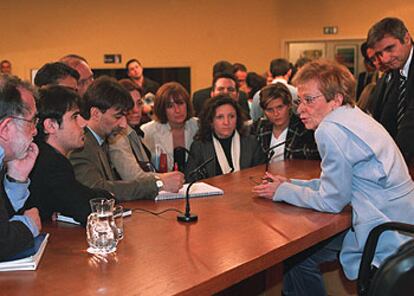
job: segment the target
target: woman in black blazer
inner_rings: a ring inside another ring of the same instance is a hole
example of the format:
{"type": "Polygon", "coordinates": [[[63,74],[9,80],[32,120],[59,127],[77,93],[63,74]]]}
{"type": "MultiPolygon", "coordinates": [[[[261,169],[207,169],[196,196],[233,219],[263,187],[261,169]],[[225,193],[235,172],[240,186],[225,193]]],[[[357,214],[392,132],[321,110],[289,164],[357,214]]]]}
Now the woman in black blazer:
{"type": "Polygon", "coordinates": [[[237,102],[225,95],[219,95],[208,100],[205,105],[203,111],[200,116],[199,126],[199,130],[195,137],[195,141],[191,145],[189,158],[186,170],[186,177],[187,181],[215,176],[232,172],[247,168],[263,163],[265,159],[263,151],[254,136],[248,134],[245,125],[245,118],[237,102]],[[200,173],[193,172],[197,167],[210,158],[214,158],[200,173]]]}

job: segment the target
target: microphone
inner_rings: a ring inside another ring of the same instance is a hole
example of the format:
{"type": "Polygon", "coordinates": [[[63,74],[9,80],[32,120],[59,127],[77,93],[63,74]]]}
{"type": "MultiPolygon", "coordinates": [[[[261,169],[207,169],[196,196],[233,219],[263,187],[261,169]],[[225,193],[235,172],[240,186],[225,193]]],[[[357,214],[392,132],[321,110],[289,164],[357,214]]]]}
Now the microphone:
{"type": "Polygon", "coordinates": [[[264,152],[266,156],[266,165],[265,170],[268,171],[268,169],[270,161],[274,155],[275,153],[274,149],[285,144],[287,142],[285,141],[279,143],[274,145],[275,146],[270,147],[264,151],[264,152]]]}
{"type": "Polygon", "coordinates": [[[189,171],[189,176],[193,176],[195,174],[200,174],[203,168],[215,158],[213,155],[212,157],[208,159],[201,164],[190,172],[189,171]]]}
{"type": "Polygon", "coordinates": [[[287,141],[282,141],[284,142],[281,142],[277,144],[273,145],[275,146],[270,147],[263,152],[266,154],[267,154],[274,149],[285,144],[286,142],[287,141]]]}
{"type": "MultiPolygon", "coordinates": [[[[193,184],[197,182],[197,178],[196,178],[191,182],[190,182],[187,188],[185,197],[186,201],[186,209],[184,214],[181,214],[177,216],[177,220],[180,222],[184,222],[188,223],[191,222],[195,222],[198,220],[198,216],[194,214],[191,214],[190,209],[190,200],[189,202],[190,197],[189,195],[190,193],[190,189],[193,184]]],[[[212,161],[215,157],[213,155],[212,157],[203,162],[203,163],[189,173],[189,177],[190,176],[197,174],[201,175],[201,171],[205,168],[206,165],[212,161]]]]}
{"type": "Polygon", "coordinates": [[[184,173],[188,160],[193,157],[192,156],[189,150],[184,147],[180,146],[174,148],[173,152],[174,158],[174,162],[178,164],[178,170],[184,173]],[[188,157],[187,159],[186,155],[187,153],[188,157]]]}

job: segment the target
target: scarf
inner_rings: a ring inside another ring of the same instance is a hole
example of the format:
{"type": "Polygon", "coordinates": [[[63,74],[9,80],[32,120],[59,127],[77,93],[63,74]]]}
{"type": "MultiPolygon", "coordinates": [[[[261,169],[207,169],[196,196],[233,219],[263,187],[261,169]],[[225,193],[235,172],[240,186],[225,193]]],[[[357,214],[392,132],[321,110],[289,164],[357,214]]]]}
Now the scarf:
{"type": "Polygon", "coordinates": [[[214,147],[218,162],[223,173],[224,174],[226,174],[235,171],[239,171],[240,169],[240,136],[236,129],[236,131],[233,136],[231,146],[231,156],[233,164],[233,170],[230,166],[227,159],[221,144],[220,143],[214,136],[212,138],[214,147]]]}

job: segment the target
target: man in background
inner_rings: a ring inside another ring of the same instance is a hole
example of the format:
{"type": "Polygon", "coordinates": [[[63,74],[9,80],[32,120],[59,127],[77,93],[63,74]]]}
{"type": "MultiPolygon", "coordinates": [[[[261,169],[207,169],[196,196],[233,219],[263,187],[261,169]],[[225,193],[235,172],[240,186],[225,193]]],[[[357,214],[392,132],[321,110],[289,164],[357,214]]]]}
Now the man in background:
{"type": "Polygon", "coordinates": [[[3,74],[10,74],[8,75],[12,74],[12,66],[10,61],[8,60],[2,60],[0,63],[0,73],[3,74]]]}
{"type": "MultiPolygon", "coordinates": [[[[297,100],[297,92],[296,88],[288,83],[289,80],[292,74],[292,70],[289,62],[285,59],[278,58],[271,61],[269,69],[273,79],[271,83],[276,83],[280,82],[287,86],[291,94],[293,103],[297,100]]],[[[257,120],[263,116],[263,111],[260,106],[260,92],[258,92],[253,96],[253,101],[251,106],[250,115],[253,121],[257,120]]]]}
{"type": "Polygon", "coordinates": [[[1,74],[0,79],[0,164],[1,168],[0,209],[0,259],[5,259],[23,250],[33,246],[33,238],[37,236],[42,228],[37,208],[28,209],[21,214],[17,213],[23,206],[29,194],[28,187],[30,182],[28,177],[38,154],[38,148],[32,141],[36,131],[36,107],[31,86],[16,77],[1,74]]]}
{"type": "Polygon", "coordinates": [[[128,77],[135,83],[143,89],[144,98],[149,92],[153,95],[155,95],[157,91],[160,86],[158,82],[152,80],[146,77],[144,77],[142,64],[136,59],[130,59],[126,64],[126,68],[128,77]]]}
{"type": "Polygon", "coordinates": [[[154,102],[155,95],[158,90],[160,86],[158,82],[152,80],[146,77],[144,77],[142,64],[136,59],[130,59],[126,64],[126,68],[128,77],[136,84],[142,89],[143,95],[144,106],[142,111],[143,115],[142,122],[140,123],[145,123],[151,121],[152,117],[154,102]]]}
{"type": "Polygon", "coordinates": [[[246,93],[247,94],[249,93],[249,89],[246,82],[247,74],[247,69],[245,65],[240,63],[234,63],[233,66],[233,73],[237,80],[238,85],[239,87],[239,91],[242,91],[246,93]]]}
{"type": "Polygon", "coordinates": [[[59,85],[67,87],[77,91],[78,87],[78,81],[80,77],[79,73],[77,71],[63,63],[59,62],[52,63],[48,63],[44,65],[40,68],[36,74],[34,81],[35,85],[40,88],[41,87],[52,85],[59,85]]]}
{"type": "MultiPolygon", "coordinates": [[[[203,108],[205,101],[211,97],[212,87],[201,89],[193,93],[192,101],[193,107],[195,114],[195,116],[199,116],[203,108]]],[[[225,73],[226,74],[233,75],[234,71],[233,65],[230,62],[222,60],[224,61],[219,61],[214,64],[213,69],[213,80],[219,74],[225,73]]],[[[247,94],[241,91],[238,95],[240,101],[242,105],[248,105],[247,98],[247,94]]],[[[237,84],[237,79],[236,82],[237,84]]],[[[214,80],[213,83],[214,85],[214,80]]]]}
{"type": "Polygon", "coordinates": [[[239,104],[244,113],[247,119],[249,113],[249,108],[247,100],[241,100],[240,97],[239,86],[236,79],[232,74],[224,73],[217,73],[213,80],[210,96],[211,98],[215,97],[219,95],[227,95],[239,104]]]}
{"type": "Polygon", "coordinates": [[[387,81],[376,93],[377,94],[373,116],[377,120],[384,126],[396,142],[408,164],[414,163],[414,120],[414,75],[413,46],[411,37],[405,25],[400,19],[394,18],[384,18],[371,27],[368,33],[367,41],[368,47],[372,49],[378,62],[390,70],[388,75],[383,78],[387,81]]]}
{"type": "Polygon", "coordinates": [[[94,75],[86,59],[78,55],[73,54],[69,54],[60,59],[59,61],[67,65],[78,72],[80,77],[79,78],[77,88],[79,95],[82,97],[88,88],[94,80],[94,75]]]}

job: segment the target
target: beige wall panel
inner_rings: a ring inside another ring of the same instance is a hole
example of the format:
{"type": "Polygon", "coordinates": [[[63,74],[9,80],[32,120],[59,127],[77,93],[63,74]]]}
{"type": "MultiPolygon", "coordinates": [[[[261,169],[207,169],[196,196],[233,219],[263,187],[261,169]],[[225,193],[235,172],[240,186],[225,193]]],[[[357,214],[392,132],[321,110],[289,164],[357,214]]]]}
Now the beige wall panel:
{"type": "Polygon", "coordinates": [[[13,63],[14,73],[26,79],[30,78],[30,69],[39,67],[46,62],[55,60],[67,53],[76,53],[86,56],[93,68],[119,67],[124,65],[104,65],[103,60],[103,53],[121,53],[124,61],[137,56],[146,67],[179,66],[190,66],[192,70],[192,90],[207,86],[211,80],[211,67],[214,62],[221,59],[245,63],[250,70],[261,72],[266,71],[270,59],[284,55],[284,43],[286,40],[363,38],[369,26],[377,20],[387,15],[399,16],[405,20],[409,28],[414,28],[414,5],[408,1],[396,0],[392,1],[382,0],[371,1],[355,0],[342,1],[330,0],[296,0],[292,1],[270,0],[198,0],[164,0],[142,1],[110,0],[90,1],[60,0],[56,1],[2,0],[0,4],[0,59],[10,59],[13,63]],[[339,27],[339,34],[327,37],[321,33],[324,25],[335,25],[339,27]]]}

